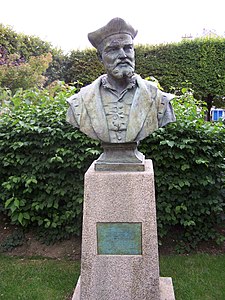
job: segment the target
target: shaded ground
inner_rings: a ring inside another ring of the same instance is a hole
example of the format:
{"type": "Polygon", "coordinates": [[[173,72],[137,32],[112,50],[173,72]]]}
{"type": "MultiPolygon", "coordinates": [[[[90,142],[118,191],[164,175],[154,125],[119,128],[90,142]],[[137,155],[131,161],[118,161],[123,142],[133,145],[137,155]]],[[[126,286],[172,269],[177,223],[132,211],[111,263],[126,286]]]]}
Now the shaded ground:
{"type": "MultiPolygon", "coordinates": [[[[76,237],[71,238],[71,239],[60,242],[58,242],[53,245],[48,245],[50,246],[44,244],[36,238],[34,233],[30,232],[26,233],[21,245],[7,250],[7,245],[9,249],[10,248],[10,239],[13,235],[18,236],[19,229],[15,226],[9,224],[7,218],[0,214],[0,244],[6,244],[4,253],[8,255],[19,256],[39,256],[52,258],[57,259],[66,258],[74,260],[80,259],[81,247],[81,242],[80,238],[76,237]]],[[[18,241],[15,241],[15,239],[11,243],[13,244],[18,241]]]]}
{"type": "MultiPolygon", "coordinates": [[[[39,256],[51,258],[56,259],[61,259],[65,258],[69,259],[74,260],[80,259],[81,251],[81,239],[77,237],[74,237],[68,240],[58,242],[53,245],[48,246],[44,244],[40,241],[36,239],[35,234],[29,232],[25,234],[25,237],[22,241],[22,245],[17,246],[12,249],[5,249],[5,254],[15,256],[39,256]]],[[[18,236],[19,229],[15,226],[9,224],[7,218],[0,214],[0,245],[4,244],[6,240],[10,245],[10,239],[14,233],[14,235],[18,236]]],[[[216,243],[208,242],[204,242],[198,247],[197,252],[203,252],[211,254],[216,254],[225,253],[225,241],[219,247],[216,243]]],[[[160,254],[171,254],[176,253],[175,247],[176,243],[174,239],[170,237],[162,241],[163,245],[159,247],[160,254]]],[[[225,227],[222,231],[225,236],[225,227]]],[[[15,240],[12,242],[15,243],[15,240]]]]}
{"type": "MultiPolygon", "coordinates": [[[[201,242],[195,250],[196,251],[191,250],[191,253],[206,253],[214,255],[225,253],[225,241],[223,242],[219,245],[214,241],[210,241],[204,242],[206,241],[202,242],[201,242]]],[[[159,253],[164,255],[177,254],[179,253],[182,254],[182,251],[177,251],[179,246],[177,245],[177,241],[171,236],[169,236],[162,241],[162,246],[159,247],[159,253]]],[[[224,237],[225,235],[225,228],[220,228],[222,229],[218,230],[224,237]]],[[[179,236],[179,232],[175,232],[176,235],[179,236]]],[[[181,249],[179,249],[179,250],[183,250],[181,249]]]]}

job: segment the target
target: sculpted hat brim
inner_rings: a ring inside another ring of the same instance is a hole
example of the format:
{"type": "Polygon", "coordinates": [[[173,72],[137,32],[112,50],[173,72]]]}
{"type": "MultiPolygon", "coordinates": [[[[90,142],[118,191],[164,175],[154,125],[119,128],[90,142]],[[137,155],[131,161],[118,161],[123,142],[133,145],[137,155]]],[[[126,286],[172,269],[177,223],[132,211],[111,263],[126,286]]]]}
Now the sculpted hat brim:
{"type": "Polygon", "coordinates": [[[130,24],[126,23],[123,19],[119,18],[113,18],[108,24],[101,28],[95,31],[88,34],[88,38],[91,44],[96,48],[98,48],[98,47],[104,39],[112,35],[119,34],[121,33],[128,34],[134,39],[137,34],[137,30],[134,29],[130,24]]]}

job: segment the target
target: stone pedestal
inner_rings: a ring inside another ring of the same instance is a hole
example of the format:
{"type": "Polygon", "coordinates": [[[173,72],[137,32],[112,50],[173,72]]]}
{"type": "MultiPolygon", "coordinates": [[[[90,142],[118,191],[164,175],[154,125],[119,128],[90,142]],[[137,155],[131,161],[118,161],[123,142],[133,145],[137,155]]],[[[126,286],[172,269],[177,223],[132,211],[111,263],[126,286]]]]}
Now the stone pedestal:
{"type": "Polygon", "coordinates": [[[175,300],[171,278],[159,278],[158,248],[154,183],[154,174],[151,160],[145,160],[145,171],[141,172],[123,172],[95,171],[93,163],[85,175],[85,189],[83,216],[82,249],[81,274],[73,298],[75,300],[175,300]]]}

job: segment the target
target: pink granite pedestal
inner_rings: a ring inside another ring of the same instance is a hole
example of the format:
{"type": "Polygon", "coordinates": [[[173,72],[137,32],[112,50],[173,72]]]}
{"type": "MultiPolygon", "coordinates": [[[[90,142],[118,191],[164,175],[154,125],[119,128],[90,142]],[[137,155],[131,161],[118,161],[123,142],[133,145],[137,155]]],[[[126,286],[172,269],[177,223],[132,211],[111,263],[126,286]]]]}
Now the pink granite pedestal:
{"type": "Polygon", "coordinates": [[[159,271],[157,231],[155,200],[154,179],[154,174],[151,160],[145,160],[145,171],[141,172],[128,172],[94,171],[94,162],[85,175],[82,242],[81,274],[73,296],[73,300],[175,300],[171,278],[159,278],[159,271]]]}

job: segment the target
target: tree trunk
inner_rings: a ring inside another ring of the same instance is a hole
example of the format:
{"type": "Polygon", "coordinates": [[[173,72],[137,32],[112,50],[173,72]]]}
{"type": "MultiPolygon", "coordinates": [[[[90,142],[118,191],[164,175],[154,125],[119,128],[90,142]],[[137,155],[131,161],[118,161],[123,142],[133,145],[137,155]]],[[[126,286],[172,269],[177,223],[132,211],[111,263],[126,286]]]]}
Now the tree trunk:
{"type": "Polygon", "coordinates": [[[210,121],[211,119],[211,110],[213,103],[213,96],[210,94],[208,94],[207,97],[204,98],[204,100],[207,104],[207,109],[208,109],[206,117],[206,121],[210,121]]]}

